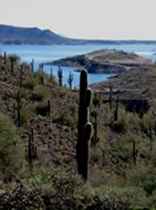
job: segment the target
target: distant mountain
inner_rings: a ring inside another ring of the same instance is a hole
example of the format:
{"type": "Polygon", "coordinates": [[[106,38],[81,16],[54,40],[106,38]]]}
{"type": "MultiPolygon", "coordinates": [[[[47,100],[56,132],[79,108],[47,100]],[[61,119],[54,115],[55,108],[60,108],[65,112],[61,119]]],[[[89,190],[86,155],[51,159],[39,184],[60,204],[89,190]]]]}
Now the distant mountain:
{"type": "Polygon", "coordinates": [[[70,42],[70,39],[65,38],[58,35],[54,33],[49,30],[42,30],[38,28],[34,28],[18,27],[4,25],[0,25],[0,43],[9,44],[47,44],[45,45],[52,44],[62,44],[70,42]]]}
{"type": "Polygon", "coordinates": [[[85,44],[122,44],[133,43],[131,44],[140,43],[156,43],[156,41],[134,41],[136,40],[130,41],[125,41],[105,40],[89,40],[77,39],[73,39],[61,36],[49,30],[42,30],[36,27],[32,28],[22,27],[18,27],[0,24],[0,43],[7,44],[39,44],[43,45],[62,44],[70,45],[85,44]]]}

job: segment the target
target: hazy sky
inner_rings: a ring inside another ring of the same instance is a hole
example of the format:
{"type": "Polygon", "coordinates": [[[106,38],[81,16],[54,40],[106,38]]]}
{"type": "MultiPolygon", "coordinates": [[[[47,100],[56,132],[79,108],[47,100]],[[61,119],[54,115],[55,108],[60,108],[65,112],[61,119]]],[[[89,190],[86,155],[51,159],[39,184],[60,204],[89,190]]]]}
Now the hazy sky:
{"type": "Polygon", "coordinates": [[[0,11],[0,24],[11,24],[21,26],[37,26],[43,28],[48,28],[58,33],[71,37],[85,38],[108,39],[156,39],[156,0],[1,0],[0,11]]]}

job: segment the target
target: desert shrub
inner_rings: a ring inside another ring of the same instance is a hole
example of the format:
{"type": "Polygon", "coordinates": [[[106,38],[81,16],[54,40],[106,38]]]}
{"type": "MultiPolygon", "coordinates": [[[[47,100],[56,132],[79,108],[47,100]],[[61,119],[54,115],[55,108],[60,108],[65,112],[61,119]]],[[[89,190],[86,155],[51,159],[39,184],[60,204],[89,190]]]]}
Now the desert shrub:
{"type": "Polygon", "coordinates": [[[146,193],[148,196],[153,194],[152,193],[156,190],[156,178],[155,180],[156,175],[156,171],[153,167],[152,165],[146,165],[142,163],[135,168],[127,172],[127,176],[128,182],[129,185],[141,187],[146,193]]]}
{"type": "Polygon", "coordinates": [[[143,177],[145,178],[141,181],[143,181],[143,185],[144,189],[148,194],[152,194],[152,192],[156,190],[156,182],[155,175],[151,174],[147,175],[149,176],[143,177]]]}
{"type": "Polygon", "coordinates": [[[124,135],[120,137],[121,138],[116,141],[118,142],[114,142],[112,145],[111,151],[112,159],[112,160],[114,164],[119,164],[117,163],[123,162],[127,165],[128,162],[131,158],[131,153],[129,141],[129,137],[124,135]]]}
{"type": "Polygon", "coordinates": [[[33,77],[35,85],[44,85],[46,82],[47,84],[47,82],[49,78],[49,77],[46,73],[41,70],[38,71],[33,74],[33,77]]]}
{"type": "Polygon", "coordinates": [[[126,111],[122,109],[120,109],[118,116],[119,116],[117,121],[113,121],[111,124],[111,128],[116,132],[121,133],[125,133],[127,131],[128,127],[128,119],[126,111]]]}
{"type": "Polygon", "coordinates": [[[146,204],[146,197],[142,189],[134,187],[112,187],[107,186],[103,187],[103,186],[96,189],[95,190],[94,206],[92,206],[92,209],[96,209],[101,210],[105,209],[108,210],[110,209],[115,210],[122,209],[124,210],[136,208],[144,208],[146,204]],[[141,200],[144,199],[144,202],[141,200]]]}
{"type": "MultiPolygon", "coordinates": [[[[103,128],[103,135],[102,135],[99,137],[99,141],[96,144],[96,145],[91,146],[90,157],[92,163],[94,164],[94,163],[99,165],[103,165],[106,159],[108,160],[109,158],[108,159],[108,154],[110,151],[110,147],[111,149],[109,142],[107,140],[107,133],[106,129],[104,130],[103,128]]],[[[101,130],[100,134],[102,134],[102,132],[101,130]]]]}
{"type": "Polygon", "coordinates": [[[28,78],[22,82],[22,86],[27,89],[33,90],[35,86],[35,82],[33,78],[30,77],[28,78]]]}
{"type": "Polygon", "coordinates": [[[35,112],[35,106],[33,104],[29,104],[26,106],[22,107],[21,112],[21,124],[24,125],[29,121],[34,114],[35,112]]]}
{"type": "Polygon", "coordinates": [[[140,125],[141,131],[145,133],[147,136],[150,135],[150,129],[152,129],[152,131],[155,127],[155,115],[154,117],[152,112],[149,112],[145,114],[144,115],[141,121],[140,120],[140,125]]]}
{"type": "Polygon", "coordinates": [[[44,73],[40,71],[36,72],[34,74],[34,80],[36,85],[43,85],[44,81],[44,73]]]}
{"type": "Polygon", "coordinates": [[[15,127],[9,118],[4,115],[0,113],[0,169],[1,173],[6,176],[10,176],[13,173],[15,173],[15,175],[22,165],[24,152],[22,144],[18,135],[15,127]]]}
{"type": "Polygon", "coordinates": [[[111,210],[116,210],[120,209],[126,210],[130,208],[142,208],[147,206],[147,200],[144,192],[141,188],[137,187],[116,187],[108,186],[92,187],[89,183],[84,183],[79,177],[72,173],[67,170],[61,168],[57,169],[51,171],[45,170],[39,175],[37,171],[36,175],[30,180],[35,188],[41,192],[43,202],[47,210],[53,209],[60,210],[66,209],[73,210],[73,209],[77,210],[81,209],[92,210],[92,209],[99,210],[104,210],[102,209],[111,210]]]}
{"type": "Polygon", "coordinates": [[[128,128],[128,131],[133,133],[134,134],[140,134],[140,129],[141,131],[140,127],[140,123],[141,119],[139,117],[136,113],[127,113],[128,128]]]}
{"type": "Polygon", "coordinates": [[[24,184],[19,183],[12,190],[0,193],[0,210],[8,209],[11,210],[32,210],[42,210],[44,209],[44,205],[42,201],[42,199],[39,192],[36,190],[29,189],[23,185],[24,184]]]}
{"type": "Polygon", "coordinates": [[[151,210],[155,210],[156,208],[156,191],[153,191],[151,196],[149,198],[148,196],[149,203],[149,207],[151,210]]]}
{"type": "Polygon", "coordinates": [[[42,85],[37,85],[36,87],[35,85],[31,98],[33,101],[42,101],[48,97],[49,95],[49,91],[47,87],[42,85]]]}
{"type": "Polygon", "coordinates": [[[77,113],[76,104],[73,104],[69,105],[68,109],[62,110],[60,111],[62,112],[57,112],[57,114],[53,117],[55,117],[53,121],[53,122],[64,125],[68,126],[73,127],[77,126],[77,113]]]}
{"type": "Polygon", "coordinates": [[[115,172],[116,173],[124,176],[128,168],[132,167],[142,162],[148,162],[148,159],[147,152],[150,152],[149,151],[146,139],[145,139],[142,137],[132,133],[128,133],[120,136],[112,143],[110,152],[111,158],[111,160],[113,164],[113,169],[115,172]],[[134,146],[135,143],[135,148],[134,146]]]}
{"type": "MultiPolygon", "coordinates": [[[[44,182],[39,184],[42,195],[43,201],[45,205],[47,210],[53,209],[60,210],[67,209],[71,210],[76,209],[76,201],[74,198],[74,193],[75,189],[78,189],[82,184],[81,180],[75,175],[62,168],[58,169],[55,169],[50,172],[52,173],[47,173],[46,177],[44,172],[44,179],[42,176],[42,181],[44,182]],[[47,187],[47,186],[51,186],[52,187],[47,187]],[[48,179],[48,184],[47,182],[48,179]]],[[[40,179],[41,181],[41,176],[40,179]]]]}
{"type": "Polygon", "coordinates": [[[55,86],[57,86],[57,81],[55,76],[50,76],[48,80],[49,82],[55,86]]]}
{"type": "Polygon", "coordinates": [[[48,101],[44,101],[44,102],[37,104],[35,108],[35,111],[37,115],[45,116],[49,116],[50,114],[50,108],[48,104],[48,101]]]}

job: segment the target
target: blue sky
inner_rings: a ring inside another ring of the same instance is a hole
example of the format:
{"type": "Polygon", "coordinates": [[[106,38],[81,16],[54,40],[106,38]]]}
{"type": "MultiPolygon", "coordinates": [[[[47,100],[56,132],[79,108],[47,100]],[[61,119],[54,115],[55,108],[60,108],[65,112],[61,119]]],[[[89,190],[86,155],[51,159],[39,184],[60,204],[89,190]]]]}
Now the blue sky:
{"type": "Polygon", "coordinates": [[[43,28],[48,28],[60,34],[71,37],[78,38],[101,39],[156,39],[156,28],[155,24],[156,16],[156,0],[5,0],[1,2],[0,13],[0,24],[11,24],[19,26],[35,26],[43,28]]]}

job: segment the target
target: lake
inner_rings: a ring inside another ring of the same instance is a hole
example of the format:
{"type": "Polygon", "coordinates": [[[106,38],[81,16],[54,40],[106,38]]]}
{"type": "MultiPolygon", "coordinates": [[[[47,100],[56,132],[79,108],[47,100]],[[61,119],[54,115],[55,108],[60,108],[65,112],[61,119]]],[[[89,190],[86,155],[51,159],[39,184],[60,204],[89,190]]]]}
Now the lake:
{"type": "MultiPolygon", "coordinates": [[[[112,49],[123,50],[127,52],[133,52],[151,59],[156,62],[156,44],[109,44],[99,45],[101,44],[94,45],[96,44],[92,45],[88,44],[90,45],[73,45],[75,46],[69,45],[53,45],[49,46],[33,45],[0,45],[0,53],[4,52],[5,51],[9,54],[15,54],[19,55],[22,59],[22,60],[26,62],[31,62],[33,58],[34,59],[36,68],[38,67],[39,63],[51,61],[58,59],[90,52],[95,50],[104,49],[112,49]]],[[[63,67],[64,84],[67,84],[68,77],[70,72],[73,72],[74,80],[74,85],[76,88],[79,84],[79,72],[74,71],[74,69],[69,67],[63,67]]],[[[107,80],[110,75],[104,74],[89,74],[88,76],[89,84],[100,82],[106,80],[107,80]]],[[[57,79],[57,74],[58,68],[59,67],[55,66],[53,68],[53,73],[56,77],[57,79]]],[[[46,73],[50,71],[50,67],[47,66],[45,69],[46,73]]]]}

